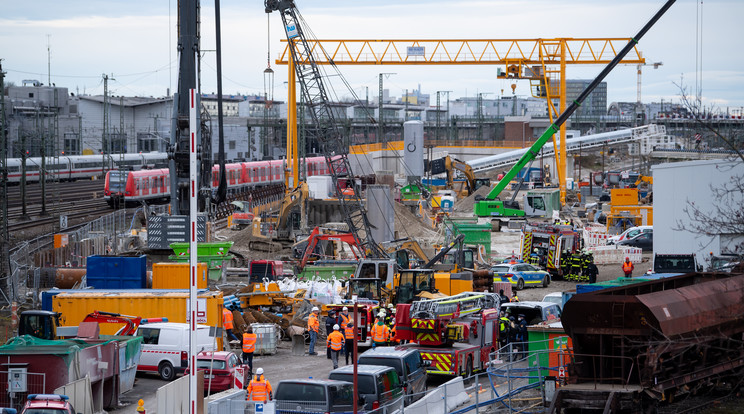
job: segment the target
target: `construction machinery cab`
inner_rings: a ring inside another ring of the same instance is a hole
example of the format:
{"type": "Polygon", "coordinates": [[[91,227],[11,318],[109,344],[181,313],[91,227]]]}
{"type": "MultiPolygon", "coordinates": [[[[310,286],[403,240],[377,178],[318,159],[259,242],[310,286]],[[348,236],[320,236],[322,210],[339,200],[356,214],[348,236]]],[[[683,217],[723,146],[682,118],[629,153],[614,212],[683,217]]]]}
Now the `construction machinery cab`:
{"type": "Polygon", "coordinates": [[[30,335],[41,339],[52,340],[56,339],[56,327],[59,326],[59,319],[61,315],[59,313],[55,312],[40,310],[23,311],[20,316],[18,331],[19,336],[26,335],[30,335]]]}
{"type": "Polygon", "coordinates": [[[419,299],[419,295],[423,292],[435,293],[439,291],[434,287],[435,283],[435,279],[434,272],[429,269],[406,269],[399,272],[399,282],[395,289],[395,294],[393,300],[394,304],[404,303],[405,304],[411,303],[415,300],[419,299]]]}
{"type": "Polygon", "coordinates": [[[355,296],[359,299],[364,299],[377,301],[381,301],[382,297],[382,285],[381,280],[372,278],[353,278],[349,280],[349,287],[345,299],[352,300],[355,296]]]}

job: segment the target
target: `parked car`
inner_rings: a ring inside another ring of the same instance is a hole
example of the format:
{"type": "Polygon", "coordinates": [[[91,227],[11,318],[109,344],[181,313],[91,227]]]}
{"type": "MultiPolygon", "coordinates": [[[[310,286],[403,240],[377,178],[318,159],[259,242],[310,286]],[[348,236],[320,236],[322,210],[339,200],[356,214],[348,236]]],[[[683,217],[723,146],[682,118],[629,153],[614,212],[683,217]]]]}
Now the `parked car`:
{"type": "MultiPolygon", "coordinates": [[[[295,380],[283,380],[279,382],[274,393],[275,409],[276,414],[283,414],[330,413],[346,413],[353,412],[353,402],[354,394],[353,383],[343,381],[319,379],[297,379],[295,380]]],[[[359,407],[365,402],[360,400],[359,407]]]]}
{"type": "Polygon", "coordinates": [[[76,414],[75,410],[68,401],[69,397],[65,395],[51,394],[29,394],[21,414],[76,414]]]}
{"type": "Polygon", "coordinates": [[[531,264],[523,263],[516,263],[514,264],[498,264],[491,267],[494,274],[494,281],[498,276],[502,282],[510,282],[517,290],[521,290],[526,286],[538,286],[547,287],[551,281],[550,275],[547,271],[541,270],[531,264]]]}
{"type": "Polygon", "coordinates": [[[534,325],[546,322],[551,322],[560,319],[561,315],[561,309],[556,303],[548,302],[525,301],[521,302],[517,302],[505,303],[501,305],[500,309],[505,311],[509,315],[515,316],[515,319],[519,314],[523,314],[529,325],[534,325]]]}
{"type": "Polygon", "coordinates": [[[633,238],[642,233],[653,233],[653,226],[636,226],[627,229],[623,233],[611,237],[607,240],[607,244],[612,245],[616,244],[620,241],[627,239],[633,238]]]}
{"type": "MultiPolygon", "coordinates": [[[[236,377],[245,388],[247,375],[247,366],[243,366],[241,361],[235,353],[226,351],[221,351],[215,352],[209,351],[207,352],[200,352],[197,356],[197,370],[204,370],[204,390],[210,393],[214,393],[224,391],[234,387],[236,377]]],[[[190,368],[186,368],[185,374],[188,374],[190,368]]]]}
{"type": "MultiPolygon", "coordinates": [[[[156,372],[166,381],[174,380],[178,373],[183,373],[188,366],[189,336],[189,324],[183,323],[162,322],[143,325],[138,328],[136,336],[143,336],[142,351],[137,371],[156,372]]],[[[197,347],[198,351],[214,351],[214,340],[209,335],[209,326],[203,325],[197,325],[197,347]]]]}
{"type": "Polygon", "coordinates": [[[647,233],[641,233],[630,239],[625,239],[618,242],[617,243],[618,246],[627,246],[640,248],[644,251],[653,251],[653,232],[647,233]]]}
{"type": "Polygon", "coordinates": [[[17,410],[12,408],[6,408],[2,407],[1,409],[0,407],[0,414],[17,414],[17,410]]]}
{"type": "Polygon", "coordinates": [[[361,365],[377,365],[390,367],[396,370],[406,395],[406,404],[409,404],[423,397],[426,392],[426,385],[427,375],[425,367],[429,365],[430,361],[424,361],[421,356],[419,350],[415,349],[400,349],[393,347],[377,347],[363,352],[360,356],[358,362],[361,365]]]}
{"type": "MultiPolygon", "coordinates": [[[[371,414],[393,414],[401,411],[403,406],[403,390],[396,370],[390,367],[373,365],[357,365],[357,373],[358,395],[364,399],[364,404],[363,409],[371,414]]],[[[354,368],[352,364],[332,370],[329,375],[329,379],[341,381],[353,382],[354,368]]]]}

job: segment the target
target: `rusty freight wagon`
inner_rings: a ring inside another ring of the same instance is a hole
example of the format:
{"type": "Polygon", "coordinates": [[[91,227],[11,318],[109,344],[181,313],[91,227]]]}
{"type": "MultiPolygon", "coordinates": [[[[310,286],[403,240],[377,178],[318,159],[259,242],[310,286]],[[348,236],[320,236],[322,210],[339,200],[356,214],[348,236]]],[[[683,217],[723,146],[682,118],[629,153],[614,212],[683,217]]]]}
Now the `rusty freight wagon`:
{"type": "Polygon", "coordinates": [[[575,295],[565,306],[562,316],[564,328],[573,341],[574,353],[569,369],[570,384],[560,388],[553,399],[553,410],[579,407],[601,409],[612,407],[614,412],[637,412],[654,409],[660,401],[672,401],[682,394],[693,394],[718,380],[741,375],[744,369],[744,348],[741,343],[744,332],[744,275],[725,273],[690,273],[683,275],[575,295]]]}

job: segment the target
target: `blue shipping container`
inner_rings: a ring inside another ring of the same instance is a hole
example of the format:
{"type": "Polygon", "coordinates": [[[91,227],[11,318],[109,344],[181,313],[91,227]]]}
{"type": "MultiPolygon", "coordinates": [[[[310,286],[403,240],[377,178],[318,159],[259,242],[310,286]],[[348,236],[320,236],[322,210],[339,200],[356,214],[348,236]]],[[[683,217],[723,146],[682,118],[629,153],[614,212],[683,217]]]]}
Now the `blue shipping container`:
{"type": "Polygon", "coordinates": [[[142,289],[147,287],[146,258],[145,254],[137,257],[103,256],[89,256],[87,259],[87,271],[86,278],[88,286],[98,289],[142,289]]]}

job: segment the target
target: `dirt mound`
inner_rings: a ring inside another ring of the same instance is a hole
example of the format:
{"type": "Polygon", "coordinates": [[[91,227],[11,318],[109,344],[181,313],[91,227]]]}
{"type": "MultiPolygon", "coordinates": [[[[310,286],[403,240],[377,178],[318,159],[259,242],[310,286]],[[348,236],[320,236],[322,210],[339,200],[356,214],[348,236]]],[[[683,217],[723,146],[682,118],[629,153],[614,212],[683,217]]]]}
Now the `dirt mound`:
{"type": "Polygon", "coordinates": [[[490,191],[490,187],[485,186],[480,188],[474,193],[467,197],[457,201],[454,207],[454,211],[459,212],[468,212],[472,213],[476,199],[475,201],[476,196],[485,197],[490,191]]]}
{"type": "Polygon", "coordinates": [[[395,217],[395,228],[400,238],[406,237],[410,237],[417,240],[422,246],[426,242],[432,243],[441,238],[438,232],[431,228],[419,217],[413,213],[408,206],[396,202],[394,203],[395,217]]]}

